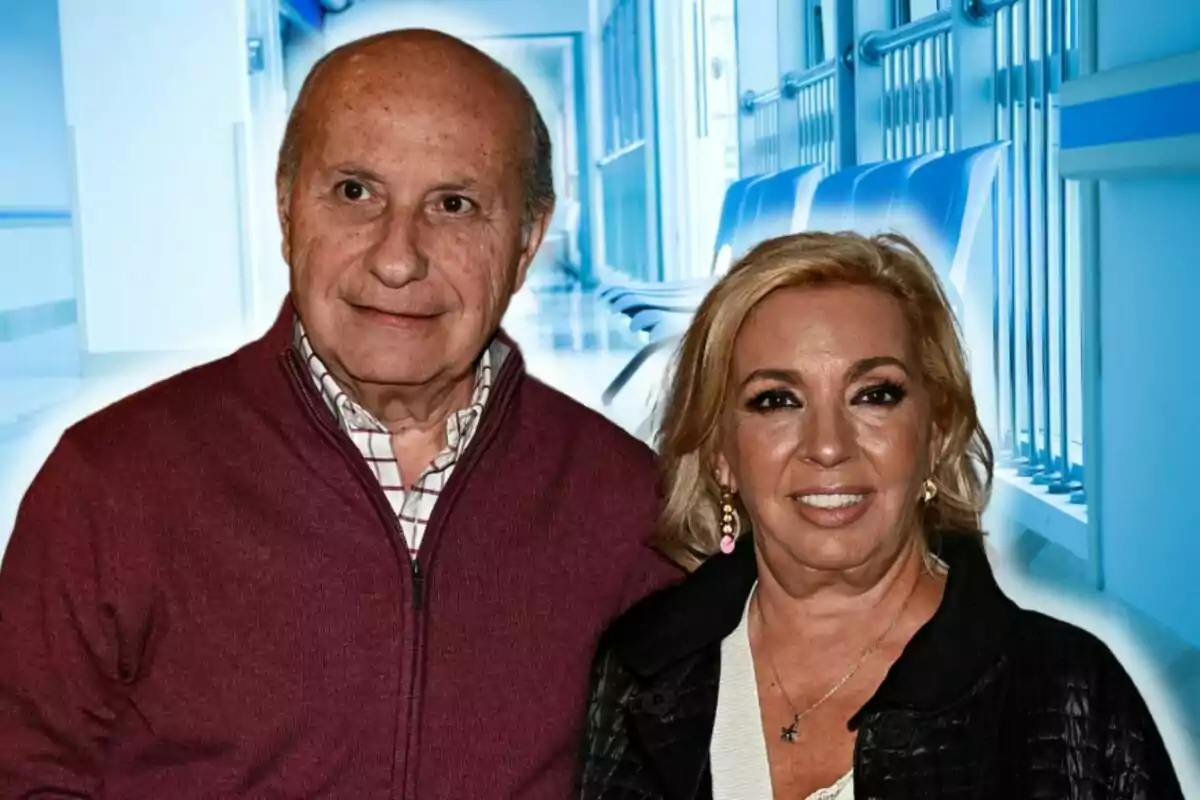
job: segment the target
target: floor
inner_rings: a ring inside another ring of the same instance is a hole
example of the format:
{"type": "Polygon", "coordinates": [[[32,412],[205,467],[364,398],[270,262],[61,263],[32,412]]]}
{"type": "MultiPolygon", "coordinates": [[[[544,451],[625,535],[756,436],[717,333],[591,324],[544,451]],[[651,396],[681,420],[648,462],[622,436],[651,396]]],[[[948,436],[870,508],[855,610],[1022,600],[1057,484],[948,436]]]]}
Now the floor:
{"type": "MultiPolygon", "coordinates": [[[[1090,589],[1082,566],[1068,553],[1030,532],[1005,530],[1004,520],[995,520],[990,546],[1000,583],[1020,603],[1072,621],[1101,636],[1129,668],[1161,725],[1186,787],[1200,788],[1200,652],[1113,598],[1090,589]]],[[[543,282],[517,294],[504,321],[505,328],[522,349],[530,374],[602,413],[631,432],[645,434],[644,423],[664,383],[669,358],[652,358],[609,407],[600,402],[603,389],[640,347],[640,341],[594,297],[577,289],[543,282]]],[[[0,552],[6,542],[19,497],[66,424],[131,391],[208,357],[195,356],[109,362],[83,379],[0,377],[0,552]]]]}

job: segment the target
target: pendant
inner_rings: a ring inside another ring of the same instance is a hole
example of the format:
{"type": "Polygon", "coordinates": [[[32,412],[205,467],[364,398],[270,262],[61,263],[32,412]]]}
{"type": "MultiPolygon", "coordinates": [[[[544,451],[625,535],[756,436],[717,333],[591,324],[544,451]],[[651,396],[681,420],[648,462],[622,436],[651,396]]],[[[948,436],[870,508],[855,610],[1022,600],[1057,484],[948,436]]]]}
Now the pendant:
{"type": "Polygon", "coordinates": [[[797,737],[798,731],[799,715],[796,715],[789,726],[782,728],[781,735],[782,740],[789,743],[794,743],[797,737]]]}

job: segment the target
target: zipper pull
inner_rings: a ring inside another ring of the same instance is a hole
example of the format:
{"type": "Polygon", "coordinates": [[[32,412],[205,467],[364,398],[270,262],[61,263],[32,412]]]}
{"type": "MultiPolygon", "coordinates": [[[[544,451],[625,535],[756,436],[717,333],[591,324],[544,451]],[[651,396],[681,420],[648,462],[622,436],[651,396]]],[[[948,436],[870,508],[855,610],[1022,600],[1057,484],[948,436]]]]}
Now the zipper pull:
{"type": "Polygon", "coordinates": [[[425,589],[424,582],[424,575],[420,568],[419,562],[414,555],[412,562],[412,570],[414,601],[414,606],[416,610],[420,610],[423,606],[425,589]]]}

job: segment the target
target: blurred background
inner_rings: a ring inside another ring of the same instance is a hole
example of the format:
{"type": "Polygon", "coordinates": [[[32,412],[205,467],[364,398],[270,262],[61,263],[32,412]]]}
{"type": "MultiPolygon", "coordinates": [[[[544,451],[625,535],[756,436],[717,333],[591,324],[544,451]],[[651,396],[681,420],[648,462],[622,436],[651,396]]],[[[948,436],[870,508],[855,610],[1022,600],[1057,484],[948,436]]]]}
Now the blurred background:
{"type": "Polygon", "coordinates": [[[1200,796],[1200,517],[1193,474],[1200,450],[1200,372],[1195,364],[1200,206],[1200,5],[1191,0],[133,0],[0,0],[0,550],[21,494],[66,424],[143,385],[228,352],[267,329],[288,286],[274,207],[273,171],[286,115],[309,68],[327,50],[364,35],[400,27],[435,27],[473,42],[513,69],[529,85],[554,138],[558,209],[535,267],[504,321],[537,375],[650,441],[656,400],[680,332],[714,276],[763,236],[803,229],[902,230],[928,249],[949,291],[969,347],[975,393],[1001,462],[988,521],[991,551],[1003,584],[1019,601],[1080,623],[1108,640],[1145,692],[1190,791],[1200,796]]]}

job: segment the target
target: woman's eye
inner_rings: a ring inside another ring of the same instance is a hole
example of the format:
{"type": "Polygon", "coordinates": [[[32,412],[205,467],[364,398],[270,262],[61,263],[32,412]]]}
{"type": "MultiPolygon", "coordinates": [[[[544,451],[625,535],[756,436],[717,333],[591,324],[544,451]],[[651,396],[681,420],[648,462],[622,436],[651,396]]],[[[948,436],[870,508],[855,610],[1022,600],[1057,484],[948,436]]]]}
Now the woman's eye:
{"type": "Polygon", "coordinates": [[[864,390],[856,397],[856,402],[869,405],[892,406],[899,404],[907,395],[904,388],[894,382],[884,382],[864,390]]]}
{"type": "Polygon", "coordinates": [[[799,407],[800,403],[792,392],[784,389],[772,389],[760,393],[751,398],[747,404],[747,408],[753,411],[765,412],[785,408],[799,407]]]}
{"type": "Polygon", "coordinates": [[[347,180],[338,185],[338,189],[343,198],[350,201],[355,202],[370,198],[371,194],[368,188],[360,182],[355,180],[347,180]]]}

